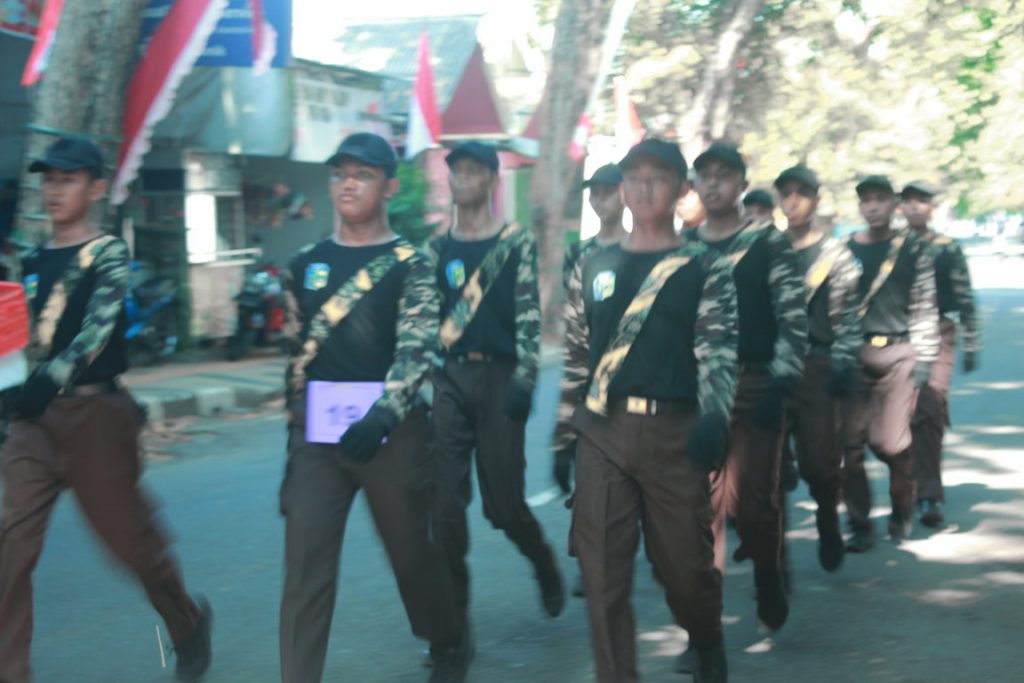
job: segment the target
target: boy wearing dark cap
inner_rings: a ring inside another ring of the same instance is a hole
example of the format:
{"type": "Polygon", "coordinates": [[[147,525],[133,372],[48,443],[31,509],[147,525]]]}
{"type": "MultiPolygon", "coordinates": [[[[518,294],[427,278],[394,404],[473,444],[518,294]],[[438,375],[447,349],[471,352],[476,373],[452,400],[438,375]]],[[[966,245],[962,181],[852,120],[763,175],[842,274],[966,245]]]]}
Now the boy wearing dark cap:
{"type": "Polygon", "coordinates": [[[745,216],[755,220],[773,222],[775,205],[772,195],[768,191],[761,189],[756,189],[748,191],[744,194],[742,202],[745,216]]]}
{"type": "Polygon", "coordinates": [[[288,461],[280,493],[280,507],[285,519],[285,576],[280,615],[280,650],[282,683],[315,683],[321,680],[335,600],[341,548],[348,513],[358,490],[363,489],[392,566],[413,634],[429,641],[433,668],[430,681],[437,683],[463,682],[470,652],[456,613],[453,591],[441,550],[430,539],[429,521],[433,468],[427,407],[417,392],[432,363],[437,329],[438,300],[430,256],[394,234],[387,223],[387,202],[398,190],[396,155],[388,142],[375,134],[357,133],[347,137],[327,163],[330,168],[329,191],[335,210],[333,237],[301,250],[286,270],[286,301],[293,344],[288,369],[288,461]]]}
{"type": "Polygon", "coordinates": [[[574,267],[566,309],[567,328],[562,395],[552,447],[556,452],[578,442],[572,538],[585,583],[597,680],[602,683],[638,682],[634,622],[631,606],[633,568],[640,532],[675,619],[689,631],[697,683],[724,682],[727,676],[721,621],[721,575],[714,565],[709,471],[717,469],[725,455],[729,416],[736,382],[736,305],[730,263],[710,263],[703,243],[683,241],[674,231],[675,202],[687,191],[686,164],[677,145],[650,138],[633,147],[620,164],[624,174],[623,196],[634,218],[634,231],[619,243],[594,252],[574,267]]]}
{"type": "Polygon", "coordinates": [[[819,184],[816,174],[803,164],[783,170],[774,183],[782,210],[788,221],[786,232],[797,254],[800,275],[804,279],[808,317],[808,344],[803,376],[794,388],[787,409],[787,436],[792,433],[799,470],[817,504],[816,523],[819,537],[818,556],[820,565],[828,571],[836,571],[843,561],[844,547],[838,512],[839,498],[842,485],[842,445],[840,429],[840,400],[852,393],[858,372],[856,354],[864,340],[857,311],[860,269],[845,241],[828,236],[815,223],[819,184]]]}
{"type": "Polygon", "coordinates": [[[846,546],[849,552],[867,552],[874,544],[874,533],[870,518],[871,493],[864,465],[865,443],[888,466],[890,475],[889,490],[892,508],[887,529],[893,541],[907,537],[912,529],[914,486],[911,446],[911,421],[919,389],[925,385],[938,355],[939,340],[934,265],[925,241],[912,231],[893,231],[891,223],[898,199],[887,177],[875,175],[865,177],[856,186],[860,209],[869,227],[850,238],[848,245],[861,266],[859,315],[865,339],[857,354],[861,369],[857,390],[843,404],[845,476],[844,495],[852,537],[846,546]]]}
{"type": "Polygon", "coordinates": [[[715,142],[695,160],[698,192],[708,214],[705,223],[686,233],[686,239],[706,244],[714,258],[732,261],[738,300],[738,332],[739,384],[732,412],[728,457],[713,484],[716,509],[716,561],[720,569],[724,567],[726,548],[725,518],[734,517],[740,544],[733,555],[734,559],[753,559],[758,618],[768,630],[780,629],[789,615],[782,565],[783,529],[779,490],[785,400],[801,377],[806,350],[807,325],[806,296],[795,253],[788,239],[768,221],[742,218],[739,199],[746,186],[746,165],[735,145],[715,142]]]}
{"type": "Polygon", "coordinates": [[[601,247],[619,243],[627,233],[623,225],[624,206],[621,194],[622,174],[617,164],[606,164],[595,171],[592,176],[582,184],[582,189],[589,189],[589,204],[600,220],[600,229],[596,235],[586,240],[577,241],[570,245],[566,252],[563,264],[563,284],[568,290],[568,280],[576,263],[586,256],[590,251],[601,247]]]}
{"type": "Polygon", "coordinates": [[[145,417],[118,379],[127,368],[124,301],[129,275],[130,254],[124,240],[103,234],[90,222],[89,209],[107,191],[102,153],[91,140],[67,136],[54,143],[28,170],[42,174],[42,198],[53,229],[50,241],[27,255],[22,267],[33,327],[29,355],[36,368],[13,399],[13,418],[0,458],[5,488],[0,526],[0,681],[26,683],[30,678],[30,646],[32,626],[32,572],[41,551],[48,521],[61,490],[70,488],[90,525],[119,562],[140,580],[151,602],[167,626],[177,654],[177,677],[185,681],[197,680],[210,666],[212,613],[206,600],[193,601],[186,592],[178,563],[169,553],[169,542],[155,517],[155,507],[139,484],[140,470],[139,436],[145,417]]]}
{"type": "Polygon", "coordinates": [[[564,588],[555,557],[525,499],[525,430],[538,368],[540,325],[536,243],[528,229],[493,216],[491,199],[498,186],[498,157],[494,146],[472,141],[458,144],[446,157],[456,220],[450,230],[431,245],[437,257],[435,286],[441,293],[440,352],[433,377],[434,399],[432,414],[438,467],[433,536],[443,545],[455,585],[456,601],[460,617],[468,622],[469,576],[466,558],[470,546],[466,513],[472,497],[471,476],[474,452],[484,514],[496,529],[503,531],[533,566],[545,611],[552,617],[560,615],[565,603],[564,588]]]}
{"type": "Polygon", "coordinates": [[[901,192],[901,209],[911,229],[928,244],[934,261],[939,315],[940,346],[938,358],[927,381],[921,388],[912,425],[914,471],[917,490],[919,521],[927,527],[943,526],[944,489],[941,478],[942,445],[945,428],[949,423],[948,391],[954,365],[958,318],[962,329],[963,345],[963,372],[970,373],[977,367],[981,346],[977,314],[968,266],[960,245],[951,238],[934,232],[929,226],[937,190],[930,182],[918,180],[907,184],[901,192]]]}

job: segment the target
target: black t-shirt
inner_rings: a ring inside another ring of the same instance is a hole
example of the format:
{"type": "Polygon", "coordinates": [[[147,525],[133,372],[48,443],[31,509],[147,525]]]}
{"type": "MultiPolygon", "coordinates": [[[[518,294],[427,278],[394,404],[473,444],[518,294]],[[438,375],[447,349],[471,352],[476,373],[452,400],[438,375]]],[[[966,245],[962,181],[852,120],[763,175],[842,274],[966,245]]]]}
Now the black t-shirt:
{"type": "MultiPolygon", "coordinates": [[[[863,321],[863,328],[866,335],[902,335],[908,333],[909,309],[916,268],[908,239],[901,248],[891,273],[870,303],[863,321]]],[[[852,238],[849,242],[849,247],[862,266],[862,273],[859,285],[859,294],[862,299],[868,293],[888,254],[893,236],[889,240],[863,245],[852,238]]]]}
{"type": "MultiPolygon", "coordinates": [[[[516,360],[515,286],[521,255],[514,249],[509,255],[502,269],[483,299],[473,318],[458,341],[450,351],[450,355],[459,355],[471,352],[485,353],[510,360],[516,360]]],[[[497,234],[489,239],[468,241],[457,239],[445,234],[435,242],[435,248],[438,255],[437,278],[442,297],[441,306],[441,320],[445,319],[462,295],[463,289],[486,255],[498,242],[497,234]]]]}
{"type": "MultiPolygon", "coordinates": [[[[694,329],[706,275],[698,261],[694,260],[681,268],[668,279],[653,304],[650,312],[625,361],[609,387],[608,396],[612,399],[636,396],[665,400],[697,401],[697,364],[694,352],[694,329]]],[[[615,333],[622,316],[650,272],[672,250],[647,253],[628,252],[618,245],[611,245],[590,254],[583,268],[582,292],[590,336],[588,367],[591,376],[615,333]]]]}
{"type": "MultiPolygon", "coordinates": [[[[344,382],[383,381],[393,361],[396,342],[396,328],[400,301],[408,266],[400,261],[357,303],[345,318],[332,329],[330,335],[306,370],[308,380],[344,382]]],[[[328,299],[361,268],[375,258],[394,250],[395,242],[363,247],[342,246],[330,239],[317,244],[309,251],[299,254],[291,263],[292,289],[301,310],[303,323],[301,338],[306,339],[309,323],[328,299]]]]}
{"type": "MultiPolygon", "coordinates": [[[[825,347],[830,347],[835,339],[829,312],[830,284],[828,278],[819,287],[810,301],[808,307],[808,341],[812,346],[825,347]]],[[[812,244],[796,251],[800,274],[804,276],[821,255],[824,240],[820,240],[812,244]]]]}
{"type": "MultiPolygon", "coordinates": [[[[69,247],[36,249],[23,260],[22,269],[26,290],[29,296],[32,315],[35,319],[42,311],[53,291],[54,286],[83,247],[90,243],[85,243],[69,247]]],[[[53,358],[68,348],[76,336],[82,331],[89,301],[96,286],[96,273],[93,267],[84,272],[73,291],[67,293],[67,305],[54,333],[49,358],[53,358]]],[[[89,384],[112,380],[127,370],[126,317],[122,306],[110,337],[100,353],[74,381],[76,385],[89,384]]]]}
{"type": "MultiPolygon", "coordinates": [[[[769,279],[773,256],[767,237],[768,233],[766,229],[763,235],[756,239],[734,269],[734,280],[736,288],[739,325],[738,359],[742,362],[769,363],[774,357],[778,328],[769,279]]],[[[721,252],[726,252],[740,233],[721,240],[713,241],[703,240],[711,249],[721,252]]],[[[700,239],[695,229],[686,233],[690,239],[700,239]]]]}

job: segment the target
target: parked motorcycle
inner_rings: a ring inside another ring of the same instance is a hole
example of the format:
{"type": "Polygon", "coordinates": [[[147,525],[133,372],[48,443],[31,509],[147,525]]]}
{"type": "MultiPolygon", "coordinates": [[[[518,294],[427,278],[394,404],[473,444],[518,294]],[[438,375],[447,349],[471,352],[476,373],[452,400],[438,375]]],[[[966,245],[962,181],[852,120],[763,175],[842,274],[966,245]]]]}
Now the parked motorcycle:
{"type": "Polygon", "coordinates": [[[228,340],[226,348],[226,359],[233,361],[238,360],[245,356],[253,345],[262,346],[272,346],[281,344],[283,340],[285,321],[284,298],[279,269],[271,264],[266,264],[247,277],[241,291],[235,298],[237,305],[237,321],[235,334],[228,340]]]}
{"type": "Polygon", "coordinates": [[[179,334],[175,303],[177,292],[177,285],[171,277],[146,277],[144,269],[139,263],[132,262],[132,279],[125,300],[125,308],[127,323],[125,338],[128,343],[129,352],[135,361],[157,363],[171,356],[177,348],[179,334]]]}

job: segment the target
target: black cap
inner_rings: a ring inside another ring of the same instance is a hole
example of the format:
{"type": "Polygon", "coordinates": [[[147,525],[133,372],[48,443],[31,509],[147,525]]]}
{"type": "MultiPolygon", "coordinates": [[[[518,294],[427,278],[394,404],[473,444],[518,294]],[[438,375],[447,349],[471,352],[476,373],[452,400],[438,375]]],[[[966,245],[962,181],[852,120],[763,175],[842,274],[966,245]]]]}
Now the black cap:
{"type": "Polygon", "coordinates": [[[697,157],[694,162],[694,167],[699,172],[702,166],[711,160],[716,159],[730,167],[738,171],[745,177],[747,168],[744,159],[736,146],[730,143],[724,142],[715,142],[706,150],[697,157]]]}
{"type": "Polygon", "coordinates": [[[742,201],[743,206],[759,205],[769,208],[774,208],[774,201],[772,196],[768,191],[761,189],[754,189],[745,194],[742,201]]]}
{"type": "Polygon", "coordinates": [[[445,158],[446,163],[450,167],[460,159],[467,158],[483,165],[496,174],[499,168],[499,160],[495,146],[477,141],[471,140],[458,143],[445,158]]]}
{"type": "Polygon", "coordinates": [[[104,172],[104,161],[102,152],[96,144],[87,138],[74,136],[67,136],[59,139],[50,146],[42,158],[35,159],[29,167],[29,173],[44,172],[51,169],[68,170],[86,169],[91,171],[98,176],[102,176],[104,172]]]}
{"type": "Polygon", "coordinates": [[[912,192],[920,193],[929,197],[933,197],[939,193],[938,188],[934,185],[926,180],[915,180],[906,184],[901,191],[901,196],[905,196],[912,192]]]}
{"type": "Polygon", "coordinates": [[[646,157],[655,159],[672,169],[677,171],[684,181],[687,177],[687,165],[684,157],[678,145],[674,143],[654,138],[649,138],[643,140],[632,147],[625,156],[618,164],[620,170],[625,171],[632,167],[641,158],[646,157]]]}
{"type": "Polygon", "coordinates": [[[788,181],[796,181],[805,186],[817,192],[820,187],[820,183],[814,171],[802,164],[788,168],[781,172],[774,182],[774,187],[781,190],[784,183],[788,181]]]}
{"type": "Polygon", "coordinates": [[[623,179],[622,173],[617,164],[606,164],[597,169],[589,179],[585,180],[582,184],[583,189],[597,185],[613,187],[621,184],[623,179]]]}
{"type": "Polygon", "coordinates": [[[372,133],[362,132],[352,134],[345,138],[331,157],[326,160],[326,164],[333,166],[338,164],[347,158],[355,160],[371,166],[382,168],[386,173],[388,177],[394,177],[398,161],[394,149],[383,137],[372,133]]]}
{"type": "Polygon", "coordinates": [[[866,189],[880,189],[891,194],[895,194],[893,187],[887,176],[883,175],[868,175],[858,182],[855,189],[858,195],[862,194],[866,189]]]}

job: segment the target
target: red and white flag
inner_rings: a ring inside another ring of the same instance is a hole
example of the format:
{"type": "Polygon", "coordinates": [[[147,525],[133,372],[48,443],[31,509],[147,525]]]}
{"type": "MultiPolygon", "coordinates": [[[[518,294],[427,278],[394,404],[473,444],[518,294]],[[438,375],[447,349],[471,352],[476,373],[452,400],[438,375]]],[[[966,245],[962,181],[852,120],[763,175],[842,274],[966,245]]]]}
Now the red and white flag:
{"type": "Polygon", "coordinates": [[[420,152],[438,144],[442,131],[441,117],[437,109],[433,76],[430,61],[429,39],[425,31],[421,38],[418,51],[417,72],[410,103],[405,151],[405,159],[412,159],[420,152]]]}
{"type": "Polygon", "coordinates": [[[616,142],[620,147],[627,150],[644,139],[646,132],[639,117],[635,106],[630,96],[625,80],[621,77],[616,77],[613,82],[613,93],[616,112],[615,134],[616,142]]]}
{"type": "Polygon", "coordinates": [[[46,67],[53,45],[63,7],[64,0],[47,0],[41,14],[34,44],[23,72],[20,84],[25,87],[35,84],[40,78],[46,67]]]}
{"type": "Polygon", "coordinates": [[[154,126],[170,111],[178,86],[201,55],[207,42],[228,4],[228,0],[176,0],[154,34],[142,58],[138,63],[128,88],[122,125],[123,139],[111,196],[113,204],[121,204],[128,196],[127,188],[136,176],[144,155],[150,148],[149,140],[154,126]]]}
{"type": "Polygon", "coordinates": [[[579,163],[586,155],[586,147],[592,128],[592,123],[588,114],[584,113],[578,120],[571,139],[568,151],[569,155],[575,163],[579,163]]]}
{"type": "Polygon", "coordinates": [[[253,70],[256,75],[261,75],[268,72],[276,55],[278,35],[272,24],[267,20],[264,12],[262,0],[250,0],[252,23],[252,38],[253,70]]]}

